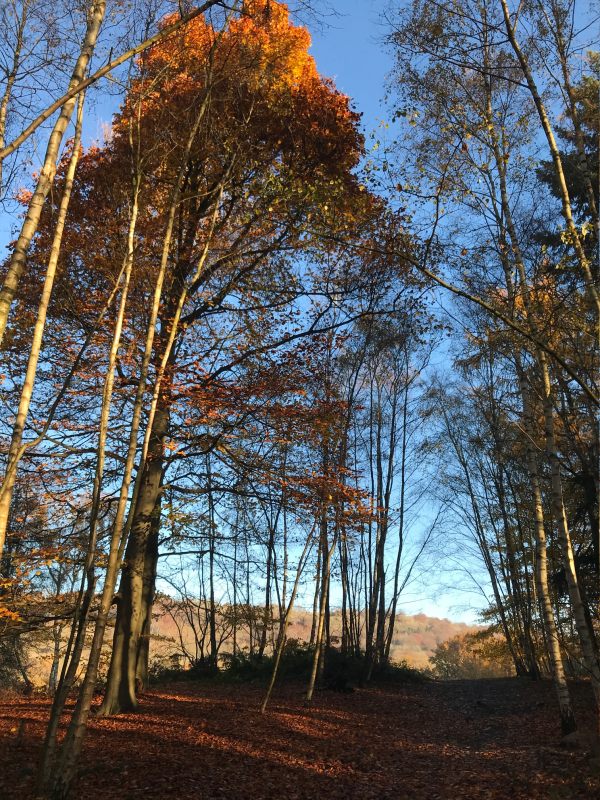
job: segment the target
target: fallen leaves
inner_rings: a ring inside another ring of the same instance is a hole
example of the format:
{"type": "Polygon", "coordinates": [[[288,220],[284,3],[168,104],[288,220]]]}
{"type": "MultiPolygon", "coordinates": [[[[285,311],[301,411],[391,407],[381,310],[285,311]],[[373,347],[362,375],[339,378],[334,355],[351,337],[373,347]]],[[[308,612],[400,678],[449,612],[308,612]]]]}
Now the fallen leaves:
{"type": "MultiPolygon", "coordinates": [[[[74,798],[116,798],[234,800],[245,798],[355,800],[545,800],[552,798],[574,800],[600,796],[600,779],[590,773],[584,753],[559,749],[551,685],[513,679],[443,682],[392,688],[370,688],[348,695],[320,692],[311,708],[304,707],[301,686],[284,686],[266,716],[258,713],[263,690],[257,687],[182,683],[156,689],[143,696],[140,713],[92,721],[74,798]]],[[[26,799],[33,796],[34,765],[37,761],[48,708],[47,700],[6,697],[0,705],[0,797],[26,799]],[[27,728],[17,748],[15,731],[24,719],[27,728]]],[[[576,686],[579,717],[585,716],[589,687],[576,686]]]]}

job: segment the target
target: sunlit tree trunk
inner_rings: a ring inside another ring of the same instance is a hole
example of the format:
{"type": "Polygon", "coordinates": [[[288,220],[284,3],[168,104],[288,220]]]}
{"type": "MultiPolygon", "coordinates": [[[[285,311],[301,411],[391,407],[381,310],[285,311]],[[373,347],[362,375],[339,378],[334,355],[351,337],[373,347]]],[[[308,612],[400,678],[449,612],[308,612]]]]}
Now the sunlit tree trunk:
{"type": "Polygon", "coordinates": [[[322,555],[321,563],[320,598],[315,637],[315,646],[306,697],[306,701],[309,705],[312,701],[319,668],[322,663],[326,609],[330,583],[331,565],[331,558],[336,545],[336,537],[329,548],[327,532],[327,519],[326,510],[323,508],[320,526],[320,535],[322,555]]]}
{"type": "MultiPolygon", "coordinates": [[[[0,150],[4,149],[5,143],[7,114],[15,82],[18,74],[21,57],[21,53],[24,45],[25,31],[28,19],[29,6],[27,2],[23,2],[21,6],[21,12],[18,18],[15,36],[15,42],[12,57],[12,63],[6,74],[4,89],[0,103],[0,150]]],[[[0,196],[2,196],[3,186],[3,161],[0,159],[0,196]]]]}
{"type": "MultiPolygon", "coordinates": [[[[171,361],[182,308],[187,295],[185,287],[173,297],[169,296],[162,312],[167,321],[165,337],[155,355],[156,373],[143,446],[128,519],[124,527],[125,514],[137,445],[137,437],[150,362],[154,349],[155,333],[171,249],[180,197],[187,173],[189,156],[208,105],[206,94],[187,139],[177,178],[172,190],[158,276],[154,291],[131,427],[128,455],[120,495],[111,550],[114,545],[114,536],[118,535],[115,566],[120,561],[125,537],[127,542],[121,587],[118,597],[117,617],[107,689],[99,714],[107,715],[122,709],[136,707],[135,681],[139,640],[144,622],[142,614],[142,593],[145,550],[150,532],[152,515],[157,505],[161,489],[165,439],[168,429],[170,400],[163,386],[163,379],[171,361]]],[[[111,603],[117,574],[112,577],[111,603]]],[[[101,625],[106,626],[106,618],[101,617],[101,625]]],[[[97,661],[92,669],[97,670],[97,661]]]]}
{"type": "Polygon", "coordinates": [[[576,568],[571,537],[564,504],[561,472],[555,433],[554,412],[551,383],[545,353],[539,352],[538,359],[542,373],[543,391],[542,400],[545,424],[546,447],[550,464],[552,506],[557,528],[563,563],[575,624],[581,644],[586,670],[590,678],[596,701],[597,725],[600,732],[600,664],[597,645],[582,600],[576,568]]]}
{"type": "MultiPolygon", "coordinates": [[[[546,355],[541,348],[537,348],[535,353],[542,378],[542,401],[545,423],[546,445],[550,466],[552,485],[552,504],[558,527],[564,566],[569,587],[569,593],[585,660],[592,682],[598,711],[600,707],[600,667],[583,609],[576,576],[568,527],[562,499],[562,487],[559,464],[554,434],[554,411],[546,355]]],[[[534,313],[530,307],[529,288],[518,236],[514,225],[506,181],[506,163],[501,151],[491,109],[491,90],[486,80],[487,111],[493,151],[499,176],[502,208],[518,278],[521,295],[528,322],[533,329],[537,329],[534,313]]],[[[501,0],[509,40],[521,64],[543,125],[552,153],[562,193],[564,215],[570,229],[574,227],[572,219],[569,198],[559,154],[547,116],[525,57],[521,52],[511,25],[506,0],[501,0]]],[[[524,393],[526,389],[524,371],[518,357],[516,365],[523,403],[524,415],[531,416],[524,393]]],[[[509,298],[514,311],[514,289],[510,268],[504,255],[503,260],[509,298]]],[[[555,680],[559,682],[562,663],[557,665],[555,657],[551,653],[555,674],[555,680]]],[[[554,634],[546,619],[546,633],[549,646],[553,646],[554,634]]],[[[536,509],[536,537],[538,542],[545,533],[537,520],[536,509]]],[[[537,470],[534,458],[529,457],[529,471],[537,470]]],[[[576,230],[573,246],[581,245],[576,230]]],[[[530,423],[528,440],[533,434],[533,428],[530,423]]],[[[582,265],[587,263],[584,255],[582,265]]]]}
{"type": "Polygon", "coordinates": [[[188,155],[196,135],[203,113],[201,108],[197,121],[188,138],[183,162],[171,198],[160,263],[151,301],[149,317],[131,421],[127,455],[125,460],[117,507],[110,542],[104,584],[86,669],[75,708],[62,746],[59,758],[45,782],[48,786],[50,794],[57,800],[68,795],[74,776],[85,734],[96,682],[106,627],[114,596],[126,533],[125,518],[138,444],[138,436],[147,384],[148,371],[152,354],[156,325],[171,246],[175,218],[188,155]]]}
{"type": "Polygon", "coordinates": [[[69,693],[75,681],[84,646],[89,612],[96,591],[96,572],[97,540],[106,448],[114,383],[114,378],[128,298],[128,294],[134,260],[134,239],[138,213],[138,201],[141,176],[136,166],[134,170],[132,200],[127,242],[127,248],[122,270],[116,285],[121,284],[121,294],[111,344],[103,389],[97,450],[87,546],[81,583],[70,634],[65,652],[63,666],[46,733],[38,781],[41,788],[47,782],[53,762],[59,723],[69,693]]]}
{"type": "Polygon", "coordinates": [[[581,175],[585,185],[587,200],[592,221],[596,231],[596,241],[600,241],[599,228],[599,219],[592,175],[585,148],[585,141],[578,111],[575,93],[573,87],[569,62],[569,52],[568,35],[565,30],[565,18],[573,8],[570,2],[561,6],[561,0],[551,0],[548,4],[544,0],[537,4],[548,25],[548,34],[554,41],[562,75],[562,87],[567,100],[566,110],[573,127],[575,144],[581,168],[581,175]]]}
{"type": "MultiPolygon", "coordinates": [[[[65,102],[54,125],[48,141],[43,165],[38,177],[35,189],[31,197],[22,227],[13,250],[0,294],[0,346],[3,339],[11,306],[16,294],[19,281],[25,268],[27,255],[31,241],[38,228],[43,206],[54,180],[62,141],[76,104],[76,96],[65,102]]],[[[82,46],[70,79],[69,90],[80,84],[84,77],[95,47],[98,35],[105,16],[106,0],[95,0],[89,8],[86,31],[82,46]]]]}
{"type": "Polygon", "coordinates": [[[569,236],[570,243],[575,251],[579,264],[585,279],[586,291],[592,305],[595,310],[597,320],[600,315],[600,300],[595,280],[582,244],[581,239],[573,218],[571,202],[560,153],[545,105],[541,97],[527,58],[516,37],[515,26],[512,21],[508,7],[507,0],[500,0],[508,39],[520,64],[540,120],[550,151],[560,194],[563,215],[569,236]]]}
{"type": "Polygon", "coordinates": [[[64,627],[61,623],[54,622],[52,629],[52,640],[53,644],[52,655],[52,660],[48,680],[48,693],[52,696],[56,693],[59,671],[61,653],[62,635],[64,627]]]}
{"type": "Polygon", "coordinates": [[[0,558],[2,557],[13,491],[19,464],[24,452],[23,438],[32,398],[45,328],[48,309],[52,294],[62,243],[63,236],[80,150],[81,133],[83,120],[83,96],[80,96],[73,150],[65,177],[65,182],[57,217],[56,225],[33,333],[31,347],[25,377],[21,391],[17,413],[12,433],[5,472],[0,489],[0,558]]]}
{"type": "Polygon", "coordinates": [[[572,734],[577,728],[568,687],[566,682],[558,632],[552,606],[548,582],[547,551],[542,499],[536,455],[534,449],[534,429],[528,397],[528,391],[523,371],[517,364],[522,399],[525,425],[528,469],[533,496],[536,551],[536,582],[538,597],[541,608],[544,631],[559,708],[562,734],[567,735],[572,734]]]}
{"type": "Polygon", "coordinates": [[[265,712],[275,684],[283,652],[285,647],[287,632],[297,593],[301,576],[309,556],[313,541],[314,527],[305,541],[305,545],[300,557],[290,599],[284,613],[279,633],[272,672],[266,693],[261,706],[261,713],[265,712]]]}

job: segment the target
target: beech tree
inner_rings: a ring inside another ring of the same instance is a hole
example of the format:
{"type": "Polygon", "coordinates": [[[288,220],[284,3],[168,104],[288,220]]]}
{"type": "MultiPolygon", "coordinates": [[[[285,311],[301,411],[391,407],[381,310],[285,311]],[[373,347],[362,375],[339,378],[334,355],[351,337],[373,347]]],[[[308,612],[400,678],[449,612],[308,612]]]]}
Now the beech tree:
{"type": "MultiPolygon", "coordinates": [[[[72,228],[61,250],[65,281],[72,270],[96,263],[91,281],[105,278],[120,289],[121,297],[105,385],[97,464],[101,463],[125,303],[151,293],[146,343],[138,368],[133,361],[131,376],[137,387],[100,608],[79,700],[53,779],[55,795],[68,788],[90,705],[103,637],[120,560],[124,557],[110,670],[102,714],[136,706],[136,678],[146,673],[147,631],[153,601],[163,484],[173,419],[180,419],[187,404],[209,399],[206,389],[227,366],[224,355],[235,361],[252,361],[253,341],[261,327],[261,307],[285,305],[296,297],[294,263],[287,254],[315,251],[320,231],[369,213],[371,202],[352,173],[363,146],[346,99],[320,78],[307,51],[307,32],[290,24],[285,8],[277,6],[268,11],[260,4],[233,15],[219,31],[201,17],[195,17],[184,29],[150,50],[142,59],[108,147],[83,156],[73,193],[87,223],[72,228]],[[212,345],[203,357],[202,341],[233,319],[239,340],[219,347],[219,362],[210,364],[212,345]],[[187,382],[181,393],[179,369],[206,372],[209,365],[214,369],[203,381],[187,382]],[[117,181],[129,171],[133,152],[137,152],[133,195],[117,181]],[[112,255],[117,241],[128,242],[122,267],[116,273],[112,255]],[[119,193],[127,201],[121,219],[113,214],[110,202],[119,193]],[[114,224],[98,229],[100,203],[105,202],[114,224]],[[284,296],[264,283],[276,275],[284,296]],[[152,263],[159,264],[153,289],[152,263]],[[133,484],[133,460],[140,459],[133,484]],[[82,201],[93,196],[96,208],[82,201]],[[155,145],[153,138],[159,129],[163,134],[155,145]],[[144,441],[137,452],[139,433],[144,441]]],[[[59,690],[49,734],[44,781],[52,762],[57,719],[65,692],[59,690]]],[[[214,448],[224,433],[209,433],[200,438],[200,454],[214,448]]],[[[103,470],[99,468],[92,496],[98,499],[103,470]]],[[[89,573],[87,603],[95,580],[89,573]]],[[[86,295],[103,305],[102,292],[92,295],[86,295]]],[[[96,548],[92,522],[90,553],[96,548]]],[[[75,666],[79,655],[76,643],[71,664],[75,666]]],[[[38,253],[43,253],[44,237],[39,236],[38,253]]],[[[86,283],[88,272],[76,273],[86,283]]],[[[101,304],[90,315],[102,314],[101,304]]]]}

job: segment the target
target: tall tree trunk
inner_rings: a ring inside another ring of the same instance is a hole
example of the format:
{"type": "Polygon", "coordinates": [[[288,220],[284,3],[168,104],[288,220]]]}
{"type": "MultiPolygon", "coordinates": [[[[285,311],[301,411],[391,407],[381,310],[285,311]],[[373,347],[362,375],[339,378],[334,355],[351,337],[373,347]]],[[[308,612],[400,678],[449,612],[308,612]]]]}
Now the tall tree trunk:
{"type": "Polygon", "coordinates": [[[264,713],[271,696],[274,687],[286,641],[287,631],[295,601],[301,576],[309,556],[313,541],[314,527],[308,536],[298,563],[298,567],[289,602],[285,610],[280,628],[272,674],[270,680],[260,711],[264,713]]]}
{"type": "Polygon", "coordinates": [[[383,658],[385,662],[389,661],[395,626],[398,602],[400,594],[399,585],[401,565],[404,547],[405,510],[406,500],[406,474],[408,419],[408,402],[410,383],[408,373],[408,357],[407,355],[404,395],[402,406],[402,423],[400,469],[400,501],[398,527],[398,542],[394,572],[392,597],[390,608],[387,632],[386,631],[383,658]]]}
{"type": "Polygon", "coordinates": [[[321,594],[321,576],[322,570],[321,566],[322,558],[322,540],[320,536],[318,545],[317,556],[315,588],[313,602],[311,628],[309,640],[309,645],[314,647],[317,637],[319,598],[321,594]]]}
{"type": "MultiPolygon", "coordinates": [[[[503,220],[499,217],[502,244],[502,263],[512,315],[515,308],[515,287],[513,283],[512,270],[506,255],[508,251],[504,238],[507,231],[517,271],[522,300],[529,325],[533,331],[537,331],[536,319],[530,307],[528,282],[519,240],[513,220],[506,180],[506,154],[502,153],[492,111],[492,89],[486,78],[486,109],[488,126],[491,136],[491,142],[499,178],[503,220]]],[[[520,63],[539,115],[551,150],[556,173],[560,184],[564,215],[570,233],[574,229],[569,198],[560,157],[549,121],[526,58],[519,47],[511,22],[506,0],[501,0],[505,24],[510,43],[520,63]]],[[[536,518],[536,545],[546,559],[545,536],[541,495],[536,458],[532,444],[535,428],[527,394],[526,375],[518,352],[515,361],[522,401],[528,451],[528,467],[534,491],[534,510],[536,518]]],[[[558,694],[563,729],[575,724],[569,721],[573,716],[564,677],[564,670],[558,646],[556,627],[553,615],[547,614],[551,607],[549,599],[540,595],[541,599],[546,639],[558,694]]],[[[543,400],[546,425],[546,441],[553,474],[553,503],[555,482],[560,486],[560,477],[558,461],[552,467],[552,443],[548,441],[548,422],[553,423],[553,411],[550,398],[543,400]]],[[[588,283],[588,293],[598,310],[598,298],[585,257],[576,229],[573,241],[588,283]]],[[[538,347],[535,354],[542,373],[544,395],[549,394],[549,380],[545,352],[538,347]]],[[[540,578],[538,557],[538,590],[547,593],[547,587],[540,578]]],[[[484,52],[485,64],[489,64],[487,47],[484,52]]],[[[564,515],[561,493],[561,507],[564,515]]],[[[598,695],[595,690],[596,699],[598,704],[598,695]]]]}
{"type": "Polygon", "coordinates": [[[566,515],[563,496],[559,457],[555,433],[554,416],[550,378],[545,355],[541,350],[538,354],[538,360],[542,371],[543,391],[542,399],[545,425],[546,447],[550,464],[552,506],[557,526],[559,543],[562,551],[562,558],[573,616],[581,645],[585,667],[591,682],[596,703],[597,729],[600,734],[600,662],[593,630],[589,623],[589,616],[586,612],[580,591],[569,527],[566,515]]]}
{"type": "MultiPolygon", "coordinates": [[[[12,56],[12,63],[5,76],[4,90],[0,102],[0,151],[4,148],[5,144],[6,124],[8,108],[11,98],[14,85],[18,74],[21,61],[21,53],[24,45],[25,31],[27,25],[29,8],[28,2],[23,2],[21,6],[21,12],[17,24],[15,34],[15,43],[12,56]]],[[[2,196],[3,184],[3,161],[0,159],[0,197],[2,196]]]]}
{"type": "Polygon", "coordinates": [[[596,231],[596,242],[600,240],[599,218],[595,195],[593,179],[585,148],[585,139],[579,115],[569,64],[568,42],[565,36],[565,21],[558,0],[550,0],[549,5],[551,13],[551,18],[547,11],[546,0],[542,0],[538,5],[548,24],[549,34],[554,37],[562,75],[562,85],[567,101],[567,114],[571,121],[573,127],[574,139],[581,170],[581,176],[585,186],[587,200],[592,221],[596,231]]]}
{"type": "Polygon", "coordinates": [[[566,682],[558,632],[554,615],[548,584],[547,551],[542,499],[537,462],[534,447],[534,429],[531,409],[529,404],[526,380],[519,362],[517,362],[517,367],[523,406],[528,471],[533,495],[535,528],[536,556],[536,587],[541,608],[543,627],[559,708],[562,735],[572,735],[577,728],[568,687],[566,682]]]}
{"type": "MultiPolygon", "coordinates": [[[[41,772],[41,783],[48,788],[53,800],[60,800],[68,795],[75,773],[85,734],[95,688],[106,627],[117,581],[126,530],[125,517],[135,462],[144,396],[146,392],[149,366],[152,355],[156,326],[171,247],[175,219],[190,152],[206,108],[203,102],[188,138],[177,179],[172,191],[159,268],[152,297],[143,353],[132,414],[128,446],[115,518],[110,541],[108,560],[101,600],[86,669],[75,708],[61,750],[59,758],[51,770],[41,772]]],[[[51,733],[52,719],[49,724],[47,736],[51,733]]]]}
{"type": "Polygon", "coordinates": [[[331,558],[336,544],[335,536],[330,549],[327,539],[327,524],[326,511],[323,510],[320,536],[322,553],[321,586],[319,608],[315,639],[315,648],[306,696],[307,705],[312,702],[319,667],[322,666],[322,653],[327,600],[329,591],[331,558]]]}
{"type": "MultiPolygon", "coordinates": [[[[62,243],[63,235],[69,207],[76,170],[80,153],[80,146],[83,118],[84,98],[81,94],[78,109],[76,127],[73,149],[65,177],[65,182],[59,208],[52,244],[36,318],[26,372],[19,400],[19,404],[12,432],[5,472],[0,489],[0,560],[3,551],[10,510],[11,501],[19,464],[24,453],[23,438],[30,407],[42,345],[48,310],[52,294],[62,243]]],[[[2,298],[0,292],[0,316],[2,307],[2,298]]],[[[0,328],[0,343],[3,329],[0,328]]]]}
{"type": "MultiPolygon", "coordinates": [[[[15,297],[21,276],[25,268],[27,255],[31,241],[38,228],[44,203],[54,181],[63,138],[76,104],[76,97],[74,96],[65,102],[54,125],[48,141],[43,165],[38,177],[35,189],[31,197],[18,239],[14,246],[0,295],[0,346],[3,340],[11,305],[15,297]]],[[[75,88],[83,81],[90,60],[92,56],[105,14],[107,0],[95,0],[89,8],[86,31],[79,54],[70,79],[68,90],[75,88]]]]}
{"type": "MultiPolygon", "coordinates": [[[[134,258],[134,238],[138,213],[138,199],[141,176],[136,166],[134,170],[132,205],[127,238],[127,251],[123,262],[121,295],[111,343],[106,374],[104,379],[94,480],[88,530],[87,548],[82,577],[70,634],[65,651],[63,665],[46,732],[38,781],[43,787],[48,780],[54,757],[59,723],[69,693],[75,681],[85,641],[89,610],[93,601],[96,587],[96,566],[98,527],[105,459],[105,455],[114,383],[114,377],[128,297],[128,293],[134,258]]],[[[115,293],[121,282],[120,275],[115,288],[115,293]]],[[[125,497],[120,501],[124,509],[125,497]]]]}
{"type": "Polygon", "coordinates": [[[218,651],[216,627],[216,614],[214,570],[215,566],[215,539],[216,525],[214,509],[214,500],[212,490],[212,477],[210,455],[207,455],[206,459],[207,471],[207,486],[209,513],[208,520],[209,556],[209,619],[210,663],[212,668],[216,670],[218,667],[218,651]]]}
{"type": "Polygon", "coordinates": [[[265,589],[265,596],[261,636],[258,651],[258,656],[262,659],[266,647],[268,631],[272,617],[272,600],[271,593],[273,556],[275,539],[275,530],[271,520],[269,520],[269,536],[267,544],[266,578],[265,589]]]}
{"type": "Polygon", "coordinates": [[[159,550],[159,541],[161,517],[161,505],[162,495],[160,495],[152,515],[150,534],[148,539],[144,561],[143,584],[141,603],[143,624],[139,641],[136,665],[136,692],[148,689],[149,685],[149,664],[152,618],[155,595],[159,550]]]}
{"type": "Polygon", "coordinates": [[[235,660],[237,653],[238,610],[237,595],[237,580],[238,558],[239,515],[239,506],[236,502],[236,512],[234,534],[233,574],[232,579],[233,586],[232,621],[232,653],[235,660]]]}
{"type": "Polygon", "coordinates": [[[51,696],[55,694],[57,686],[61,653],[61,647],[62,633],[64,626],[56,621],[53,625],[52,632],[53,647],[52,660],[48,680],[48,691],[51,696]]]}
{"type": "Polygon", "coordinates": [[[584,277],[586,286],[586,291],[596,315],[596,320],[600,315],[600,300],[595,280],[582,244],[581,239],[573,218],[571,202],[560,153],[546,108],[540,94],[527,58],[516,37],[515,28],[511,21],[507,0],[500,0],[508,39],[519,62],[540,120],[550,151],[561,199],[563,217],[565,221],[569,237],[584,277]]]}
{"type": "Polygon", "coordinates": [[[127,543],[119,591],[112,652],[105,695],[98,714],[104,716],[136,709],[138,704],[136,693],[136,674],[140,644],[144,623],[144,577],[152,574],[152,566],[146,564],[148,548],[161,491],[164,460],[164,443],[168,432],[169,416],[169,406],[160,405],[156,412],[147,457],[145,461],[136,504],[133,513],[130,535],[127,543]]]}

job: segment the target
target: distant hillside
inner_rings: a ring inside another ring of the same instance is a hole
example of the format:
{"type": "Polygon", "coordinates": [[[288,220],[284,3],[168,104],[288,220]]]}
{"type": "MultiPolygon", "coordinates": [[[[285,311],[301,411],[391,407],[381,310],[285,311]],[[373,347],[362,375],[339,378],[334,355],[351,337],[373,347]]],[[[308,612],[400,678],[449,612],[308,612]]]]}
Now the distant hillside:
{"type": "MultiPolygon", "coordinates": [[[[201,639],[204,633],[206,648],[208,641],[204,604],[190,605],[186,608],[169,598],[164,597],[155,604],[150,650],[151,660],[167,666],[178,664],[184,667],[200,656],[200,650],[196,645],[196,638],[201,639]]],[[[411,615],[400,613],[397,618],[391,654],[393,661],[406,660],[411,666],[426,667],[430,656],[438,644],[456,635],[473,631],[477,628],[445,619],[429,617],[423,614],[411,615]]],[[[51,636],[51,627],[46,627],[30,637],[23,665],[31,681],[38,685],[44,685],[48,678],[52,658],[53,644],[51,636]]],[[[305,641],[309,641],[313,612],[303,609],[294,610],[287,637],[305,641]]],[[[219,651],[221,655],[233,652],[233,642],[231,632],[232,608],[223,607],[218,615],[218,627],[217,638],[220,643],[219,651]]],[[[249,612],[238,608],[238,620],[237,647],[247,651],[249,642],[247,623],[241,622],[242,616],[249,612]]],[[[334,611],[331,618],[331,631],[334,643],[338,643],[341,630],[341,612],[334,611]]],[[[112,628],[105,635],[105,668],[108,662],[109,644],[112,639],[112,628]]],[[[251,611],[254,626],[263,616],[263,609],[254,607],[251,611]]],[[[68,628],[64,629],[62,639],[66,643],[68,628]]],[[[278,623],[275,619],[274,636],[278,629],[278,623]]],[[[272,647],[272,640],[268,640],[267,651],[272,647]]],[[[87,655],[86,648],[81,668],[87,655]]]]}
{"type": "MultiPolygon", "coordinates": [[[[458,634],[464,634],[479,629],[462,623],[428,616],[424,614],[410,615],[400,612],[397,616],[391,654],[393,662],[405,660],[411,665],[417,667],[428,667],[428,660],[438,644],[458,634]]],[[[163,659],[173,655],[186,654],[194,659],[196,650],[192,626],[180,610],[173,610],[174,618],[157,607],[153,629],[151,652],[156,656],[163,659]]],[[[312,619],[312,612],[302,609],[294,611],[288,631],[288,637],[304,641],[309,641],[312,619]]],[[[339,638],[341,631],[341,613],[337,611],[332,613],[331,630],[334,641],[339,638]]],[[[232,639],[221,626],[225,623],[219,620],[219,635],[225,636],[219,652],[226,653],[232,651],[232,639]]],[[[247,649],[249,640],[247,631],[238,633],[237,646],[242,649],[247,649]]],[[[204,626],[204,620],[193,620],[199,633],[204,626]]]]}

